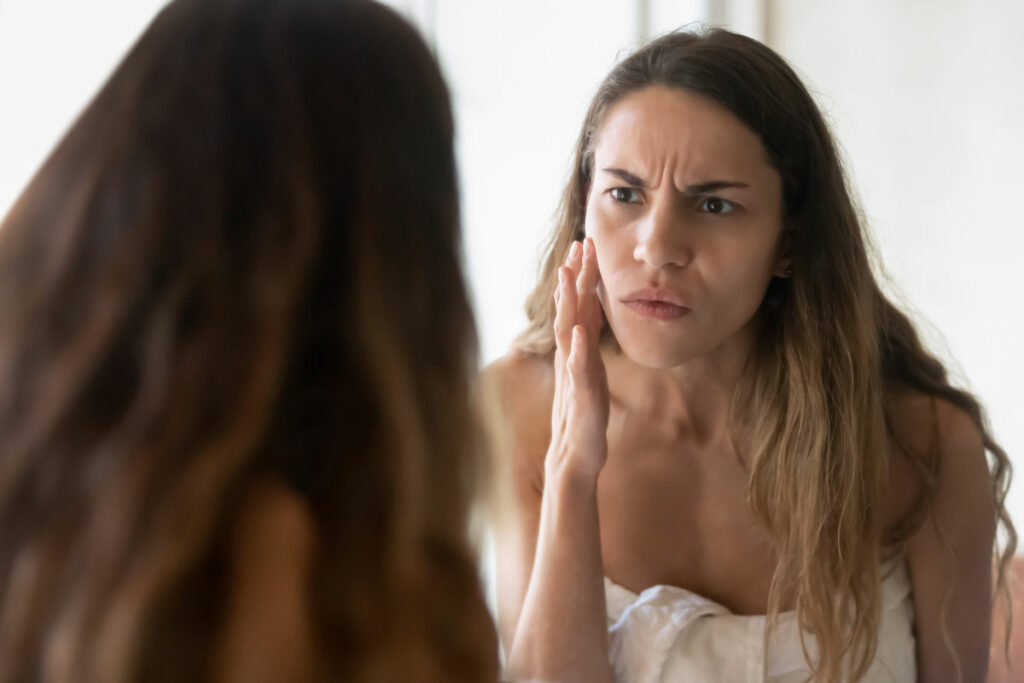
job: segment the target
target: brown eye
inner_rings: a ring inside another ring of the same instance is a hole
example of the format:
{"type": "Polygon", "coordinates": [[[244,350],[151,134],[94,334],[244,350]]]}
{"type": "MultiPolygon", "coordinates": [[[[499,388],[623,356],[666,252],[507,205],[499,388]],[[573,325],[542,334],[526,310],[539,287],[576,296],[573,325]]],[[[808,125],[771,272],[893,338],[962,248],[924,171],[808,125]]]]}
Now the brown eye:
{"type": "Polygon", "coordinates": [[[703,212],[714,214],[723,214],[728,213],[734,210],[733,204],[727,200],[717,197],[709,197],[701,203],[699,208],[703,212]]]}
{"type": "Polygon", "coordinates": [[[639,203],[640,199],[639,194],[635,189],[624,187],[616,187],[608,191],[614,201],[622,203],[639,203]]]}

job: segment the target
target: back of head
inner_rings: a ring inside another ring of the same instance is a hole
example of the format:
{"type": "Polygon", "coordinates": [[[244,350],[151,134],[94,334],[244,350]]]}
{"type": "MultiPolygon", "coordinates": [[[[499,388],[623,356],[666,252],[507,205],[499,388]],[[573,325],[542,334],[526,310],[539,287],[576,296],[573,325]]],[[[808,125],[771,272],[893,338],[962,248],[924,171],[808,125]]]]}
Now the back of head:
{"type": "Polygon", "coordinates": [[[476,349],[472,318],[461,270],[452,122],[446,89],[430,52],[412,28],[389,9],[359,0],[176,0],[161,12],[32,180],[0,230],[0,680],[187,680],[203,675],[222,613],[228,537],[244,492],[261,476],[282,479],[309,502],[321,542],[311,589],[325,676],[350,680],[396,680],[413,669],[431,680],[477,680],[493,673],[494,650],[486,648],[486,616],[464,534],[474,476],[473,425],[467,394],[476,349]]]}

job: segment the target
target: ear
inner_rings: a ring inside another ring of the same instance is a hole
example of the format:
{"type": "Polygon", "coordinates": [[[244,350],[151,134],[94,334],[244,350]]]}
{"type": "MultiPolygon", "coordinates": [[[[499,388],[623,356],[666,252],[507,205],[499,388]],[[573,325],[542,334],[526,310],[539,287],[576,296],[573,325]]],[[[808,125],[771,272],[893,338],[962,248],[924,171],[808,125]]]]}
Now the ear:
{"type": "Polygon", "coordinates": [[[783,232],[780,238],[779,251],[779,256],[777,257],[773,273],[774,276],[785,279],[790,277],[792,273],[791,233],[787,227],[783,232]]]}
{"type": "Polygon", "coordinates": [[[779,257],[776,263],[776,266],[773,272],[774,276],[785,279],[790,277],[792,274],[792,260],[787,251],[785,255],[779,257]]]}

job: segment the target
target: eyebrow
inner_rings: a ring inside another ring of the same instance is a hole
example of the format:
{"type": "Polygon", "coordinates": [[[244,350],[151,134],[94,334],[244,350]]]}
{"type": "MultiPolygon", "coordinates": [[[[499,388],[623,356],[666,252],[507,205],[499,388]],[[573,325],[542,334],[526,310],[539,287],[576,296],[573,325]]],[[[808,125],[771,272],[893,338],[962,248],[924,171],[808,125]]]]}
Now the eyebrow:
{"type": "MultiPolygon", "coordinates": [[[[697,196],[707,194],[719,190],[729,188],[748,188],[749,184],[740,181],[714,180],[687,186],[683,193],[687,196],[697,196]]],[[[602,171],[610,173],[620,178],[632,186],[640,188],[645,188],[646,184],[644,180],[632,173],[623,169],[615,168],[603,168],[602,171]]]]}

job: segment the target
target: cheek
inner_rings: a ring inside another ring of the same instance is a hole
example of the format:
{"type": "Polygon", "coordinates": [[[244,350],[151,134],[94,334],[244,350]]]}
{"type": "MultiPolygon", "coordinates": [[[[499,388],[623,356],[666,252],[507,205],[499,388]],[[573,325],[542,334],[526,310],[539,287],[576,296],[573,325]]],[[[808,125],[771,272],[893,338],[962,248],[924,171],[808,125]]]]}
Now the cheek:
{"type": "Polygon", "coordinates": [[[771,278],[774,264],[770,254],[763,250],[759,249],[752,252],[718,260],[713,264],[705,263],[704,274],[707,283],[718,305],[742,314],[756,310],[763,298],[771,278]]]}
{"type": "Polygon", "coordinates": [[[593,240],[598,264],[599,278],[597,291],[599,300],[606,314],[608,310],[608,283],[614,280],[616,274],[619,270],[617,265],[616,248],[612,223],[607,216],[592,204],[588,202],[585,218],[585,235],[593,240]]]}
{"type": "Polygon", "coordinates": [[[585,223],[585,235],[593,240],[602,276],[609,275],[620,267],[624,258],[628,257],[633,251],[628,243],[627,232],[616,222],[614,218],[597,206],[590,204],[587,208],[585,223]]]}
{"type": "Polygon", "coordinates": [[[588,196],[584,219],[584,231],[585,235],[593,238],[596,242],[602,238],[607,229],[606,225],[607,219],[595,202],[593,196],[588,196]]]}

